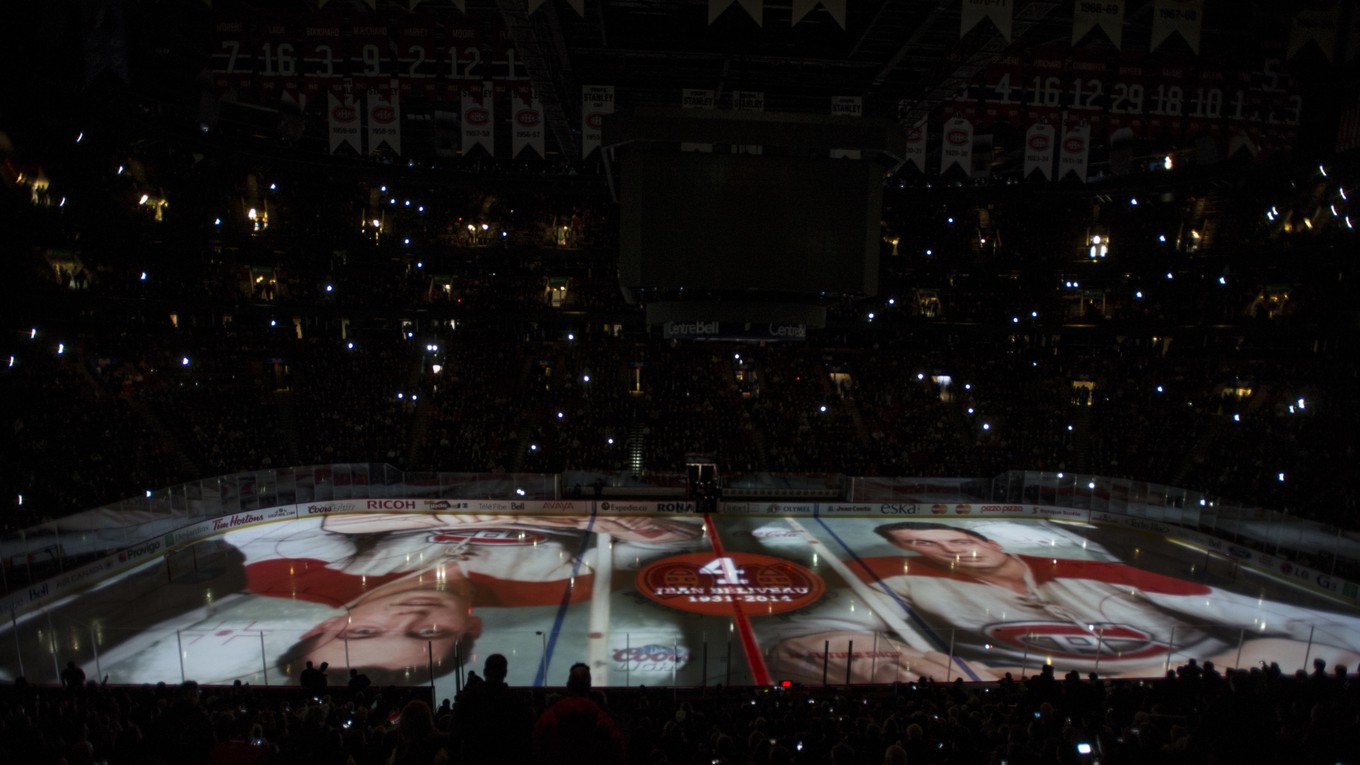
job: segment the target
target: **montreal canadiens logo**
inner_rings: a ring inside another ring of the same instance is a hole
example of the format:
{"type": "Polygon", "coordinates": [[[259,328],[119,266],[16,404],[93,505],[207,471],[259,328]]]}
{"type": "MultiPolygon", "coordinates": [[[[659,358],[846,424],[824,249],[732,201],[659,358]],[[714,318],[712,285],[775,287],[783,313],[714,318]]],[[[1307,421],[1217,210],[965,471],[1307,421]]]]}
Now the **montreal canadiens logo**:
{"type": "Polygon", "coordinates": [[[922,130],[918,127],[910,129],[907,135],[907,140],[910,142],[919,142],[922,138],[922,130]]]}
{"type": "Polygon", "coordinates": [[[427,537],[427,542],[443,544],[493,545],[533,545],[547,541],[548,537],[536,531],[520,528],[488,528],[486,529],[460,530],[445,530],[434,533],[427,537]]]}
{"type": "Polygon", "coordinates": [[[394,121],[395,117],[395,111],[390,105],[380,105],[375,107],[371,111],[371,116],[374,121],[386,124],[394,121]]]}
{"type": "Polygon", "coordinates": [[[351,105],[340,104],[335,107],[331,113],[334,119],[339,122],[347,122],[354,121],[357,116],[356,109],[351,105]]]}
{"type": "Polygon", "coordinates": [[[733,553],[726,556],[715,556],[711,553],[691,553],[665,558],[648,565],[639,572],[635,582],[638,590],[653,601],[687,612],[715,615],[730,615],[738,612],[753,616],[780,613],[801,609],[815,602],[826,589],[821,578],[802,565],[776,557],[750,553],[733,553]]]}
{"type": "Polygon", "coordinates": [[[1125,624],[1093,624],[1089,630],[1070,623],[1042,622],[1012,622],[985,626],[983,631],[993,642],[1040,655],[1048,655],[1079,659],[1112,658],[1125,660],[1142,659],[1164,655],[1167,650],[1165,644],[1157,641],[1151,634],[1125,624]]]}
{"type": "Polygon", "coordinates": [[[515,118],[517,123],[525,127],[533,127],[540,124],[540,117],[537,111],[522,111],[517,114],[515,118]]]}
{"type": "Polygon", "coordinates": [[[1085,149],[1085,140],[1078,136],[1071,136],[1064,140],[1063,145],[1065,151],[1069,153],[1079,153],[1085,149]]]}
{"type": "Polygon", "coordinates": [[[470,125],[483,125],[490,121],[490,115],[486,109],[479,107],[471,107],[466,114],[466,119],[470,125]]]}
{"type": "Polygon", "coordinates": [[[969,141],[968,131],[960,129],[956,129],[948,132],[946,136],[947,141],[951,144],[957,146],[965,144],[969,141]]]}
{"type": "Polygon", "coordinates": [[[1047,150],[1050,146],[1050,139],[1048,135],[1040,133],[1031,136],[1028,142],[1029,147],[1036,151],[1042,151],[1047,150]]]}
{"type": "Polygon", "coordinates": [[[587,126],[592,129],[597,129],[601,128],[603,121],[604,113],[600,112],[593,112],[586,115],[585,121],[587,126]]]}

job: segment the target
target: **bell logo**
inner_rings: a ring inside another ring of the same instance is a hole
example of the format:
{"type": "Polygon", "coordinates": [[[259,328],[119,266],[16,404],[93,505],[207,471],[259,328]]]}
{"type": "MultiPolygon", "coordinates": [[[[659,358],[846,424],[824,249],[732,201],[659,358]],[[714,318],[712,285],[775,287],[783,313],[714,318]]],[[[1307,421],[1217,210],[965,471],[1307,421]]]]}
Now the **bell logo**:
{"type": "Polygon", "coordinates": [[[959,129],[955,129],[948,132],[946,136],[947,141],[952,145],[956,146],[960,146],[968,143],[969,139],[968,131],[959,129]]]}
{"type": "Polygon", "coordinates": [[[515,115],[516,122],[522,126],[527,127],[534,127],[540,124],[540,116],[538,112],[534,111],[521,111],[515,115]]]}
{"type": "Polygon", "coordinates": [[[354,107],[350,105],[340,104],[335,107],[331,113],[333,118],[338,122],[351,122],[355,120],[357,115],[354,107]]]}
{"type": "Polygon", "coordinates": [[[382,104],[374,107],[371,111],[371,117],[373,121],[384,124],[392,123],[395,119],[395,110],[389,105],[382,104]]]}
{"type": "Polygon", "coordinates": [[[604,115],[602,112],[592,112],[586,116],[585,123],[590,129],[597,130],[601,128],[602,126],[604,115]]]}
{"type": "Polygon", "coordinates": [[[1031,149],[1035,151],[1044,151],[1050,149],[1050,137],[1043,133],[1034,135],[1029,138],[1028,144],[1031,149]]]}
{"type": "Polygon", "coordinates": [[[1066,152],[1075,154],[1084,151],[1085,147],[1085,140],[1078,136],[1072,136],[1065,139],[1063,143],[1063,147],[1066,152]]]}
{"type": "Polygon", "coordinates": [[[488,111],[480,107],[473,107],[468,110],[466,114],[466,119],[469,124],[477,126],[484,125],[489,122],[490,118],[488,111]]]}

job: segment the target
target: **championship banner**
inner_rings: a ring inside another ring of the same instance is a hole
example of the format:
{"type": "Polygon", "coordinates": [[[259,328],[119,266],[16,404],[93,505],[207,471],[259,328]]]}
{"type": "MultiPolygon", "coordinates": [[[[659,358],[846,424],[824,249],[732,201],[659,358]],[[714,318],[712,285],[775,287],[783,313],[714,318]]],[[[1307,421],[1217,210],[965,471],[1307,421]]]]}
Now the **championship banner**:
{"type": "MultiPolygon", "coordinates": [[[[1322,54],[1329,61],[1333,61],[1335,54],[1335,46],[1339,30],[1339,6],[1332,0],[1305,0],[1304,5],[1293,18],[1288,42],[1286,58],[1294,58],[1310,41],[1315,43],[1322,54]]],[[[1354,9],[1352,15],[1357,13],[1354,9]]]]}
{"type": "Polygon", "coordinates": [[[984,19],[990,19],[1005,39],[1010,42],[1012,35],[1013,8],[1011,0],[962,0],[960,15],[960,38],[964,36],[980,23],[984,19]]]}
{"type": "Polygon", "coordinates": [[[1204,0],[1154,0],[1154,4],[1150,50],[1156,50],[1174,33],[1179,34],[1194,52],[1198,55],[1202,28],[1204,0]]]}
{"type": "MultiPolygon", "coordinates": [[[[750,111],[763,112],[765,107],[765,93],[756,91],[732,91],[732,111],[750,111]]],[[[760,145],[738,145],[733,148],[734,153],[756,155],[762,154],[764,148],[760,145]]]]}
{"type": "Polygon", "coordinates": [[[349,146],[356,156],[362,154],[359,111],[351,96],[345,96],[343,100],[332,93],[327,93],[330,154],[336,154],[342,146],[349,146]]]}
{"type": "MultiPolygon", "coordinates": [[[[684,88],[682,92],[681,109],[700,109],[711,110],[716,109],[716,92],[711,89],[696,89],[684,88]]],[[[680,147],[681,151],[713,152],[713,144],[707,143],[681,142],[680,147]]]]}
{"type": "MultiPolygon", "coordinates": [[[[836,96],[831,98],[831,115],[837,116],[858,118],[862,116],[862,98],[857,96],[836,96]]],[[[861,151],[852,149],[832,149],[829,154],[832,159],[841,158],[857,159],[861,158],[861,151]]]]}
{"type": "Polygon", "coordinates": [[[1074,10],[1071,44],[1075,46],[1093,29],[1099,28],[1113,44],[1116,49],[1122,49],[1122,26],[1124,14],[1124,0],[1076,0],[1074,10]]]}
{"type": "Polygon", "coordinates": [[[1033,172],[1038,172],[1046,180],[1052,180],[1052,172],[1056,131],[1053,125],[1047,122],[1036,122],[1029,127],[1026,133],[1025,140],[1023,177],[1028,179],[1033,172]]]}
{"type": "Polygon", "coordinates": [[[906,140],[904,154],[905,164],[910,164],[915,166],[920,173],[925,173],[927,135],[927,121],[923,120],[908,130],[906,140]]]}
{"type": "Polygon", "coordinates": [[[614,112],[614,86],[586,85],[582,87],[582,160],[601,147],[602,136],[601,131],[604,116],[614,112]]]}
{"type": "Polygon", "coordinates": [[[393,79],[386,88],[376,91],[369,91],[366,97],[368,151],[368,155],[377,155],[389,152],[398,156],[402,154],[399,94],[397,82],[393,79]]]}
{"type": "Polygon", "coordinates": [[[546,154],[544,144],[544,128],[541,102],[533,93],[531,87],[519,87],[511,90],[510,95],[511,104],[512,158],[517,157],[525,148],[530,149],[542,159],[546,154]]]}
{"type": "Polygon", "coordinates": [[[1090,127],[1085,121],[1070,123],[1065,121],[1062,140],[1060,146],[1058,170],[1058,180],[1062,180],[1069,174],[1075,174],[1081,182],[1086,183],[1089,161],[1090,139],[1090,127]]]}
{"type": "Polygon", "coordinates": [[[820,4],[842,29],[846,29],[846,8],[847,0],[792,0],[792,13],[791,24],[796,25],[816,6],[820,4]]]}
{"type": "Polygon", "coordinates": [[[480,146],[490,155],[495,156],[494,137],[494,129],[493,92],[492,83],[488,81],[481,84],[465,87],[461,93],[462,115],[462,153],[466,157],[473,148],[480,146]]]}
{"type": "Polygon", "coordinates": [[[952,166],[958,166],[966,176],[971,176],[972,162],[973,126],[970,120],[960,117],[954,117],[945,121],[942,132],[941,166],[940,171],[941,175],[946,174],[952,166]]]}
{"type": "Polygon", "coordinates": [[[708,22],[711,26],[717,18],[733,4],[739,4],[759,26],[763,26],[763,0],[708,0],[708,22]]]}
{"type": "Polygon", "coordinates": [[[329,93],[339,97],[345,95],[344,64],[342,56],[342,32],[338,21],[325,19],[322,15],[305,18],[301,25],[299,54],[301,61],[302,92],[309,103],[328,103],[325,95],[329,93]]]}

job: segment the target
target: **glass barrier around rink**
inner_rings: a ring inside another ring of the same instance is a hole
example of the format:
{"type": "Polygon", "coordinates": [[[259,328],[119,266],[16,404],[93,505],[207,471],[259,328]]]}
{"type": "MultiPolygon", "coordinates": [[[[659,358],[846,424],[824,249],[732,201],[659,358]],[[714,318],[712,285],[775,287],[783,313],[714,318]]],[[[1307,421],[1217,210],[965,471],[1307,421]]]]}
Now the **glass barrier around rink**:
{"type": "Polygon", "coordinates": [[[389,465],[361,463],[295,467],[237,473],[149,491],[145,494],[8,533],[0,538],[0,588],[6,594],[199,521],[243,511],[290,504],[358,497],[498,498],[555,499],[560,497],[560,476],[547,474],[487,474],[405,473],[389,465]]]}
{"type": "MultiPolygon", "coordinates": [[[[374,667],[360,662],[358,640],[341,637],[324,660],[320,654],[311,658],[316,667],[328,659],[328,684],[331,689],[344,688],[354,668],[376,685],[432,686],[439,698],[453,698],[474,673],[482,674],[486,657],[495,652],[508,657],[508,684],[517,687],[565,687],[571,666],[579,662],[591,666],[592,684],[598,687],[654,687],[751,686],[756,680],[737,636],[727,631],[688,638],[684,632],[650,630],[613,633],[598,647],[595,640],[555,638],[540,630],[507,630],[458,643],[445,653],[433,641],[413,641],[408,661],[393,660],[389,666],[374,667]]],[[[226,625],[179,627],[167,622],[144,629],[110,628],[102,619],[65,621],[43,613],[16,626],[0,642],[0,680],[9,683],[21,676],[33,684],[60,685],[64,670],[73,663],[83,671],[87,681],[134,685],[194,681],[204,685],[296,686],[309,654],[299,652],[290,637],[266,628],[233,628],[226,625]]]]}
{"type": "Polygon", "coordinates": [[[1049,505],[1116,514],[1198,530],[1226,540],[1239,542],[1259,551],[1282,556],[1334,575],[1360,578],[1360,541],[1337,527],[1258,507],[1242,507],[1207,493],[1143,481],[1057,471],[1009,471],[990,479],[940,479],[869,477],[847,477],[847,499],[857,502],[929,501],[951,503],[978,503],[995,502],[1049,505]]]}
{"type": "Polygon", "coordinates": [[[1008,648],[980,640],[976,632],[952,629],[932,629],[929,644],[918,634],[905,639],[888,632],[818,633],[786,632],[776,636],[767,653],[767,667],[773,684],[789,682],[812,686],[911,683],[927,678],[935,682],[996,682],[1008,675],[1017,682],[1041,674],[1050,666],[1058,680],[1073,670],[1084,678],[1092,674],[1105,678],[1154,680],[1193,662],[1203,669],[1208,662],[1218,671],[1262,669],[1274,664],[1287,676],[1302,670],[1312,671],[1314,660],[1323,660],[1328,667],[1351,664],[1356,652],[1337,644],[1347,625],[1324,622],[1304,628],[1295,636],[1264,635],[1250,628],[1208,624],[1182,624],[1160,630],[1145,631],[1122,626],[1067,625],[1049,635],[1017,631],[1008,648]]]}

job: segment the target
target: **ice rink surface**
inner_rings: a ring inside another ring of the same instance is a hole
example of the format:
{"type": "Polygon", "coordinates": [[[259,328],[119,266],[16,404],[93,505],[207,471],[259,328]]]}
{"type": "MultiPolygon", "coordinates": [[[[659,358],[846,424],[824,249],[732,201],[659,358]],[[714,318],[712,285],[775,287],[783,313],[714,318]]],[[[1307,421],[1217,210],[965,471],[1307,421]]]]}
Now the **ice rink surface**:
{"type": "Polygon", "coordinates": [[[343,685],[351,667],[378,682],[435,683],[437,698],[452,697],[463,675],[494,652],[508,656],[512,686],[563,685],[571,663],[587,662],[598,686],[879,682],[916,679],[982,681],[1037,672],[1043,665],[1105,676],[1155,677],[1193,657],[1229,667],[1276,661],[1289,673],[1319,658],[1353,667],[1360,663],[1360,617],[1345,607],[1192,546],[1145,532],[1066,521],[1021,519],[912,519],[678,515],[640,517],[417,514],[336,514],[239,528],[162,557],[8,624],[0,638],[0,673],[53,683],[61,667],[74,660],[91,677],[118,683],[171,682],[293,684],[306,661],[328,662],[330,685],[343,685]]]}

